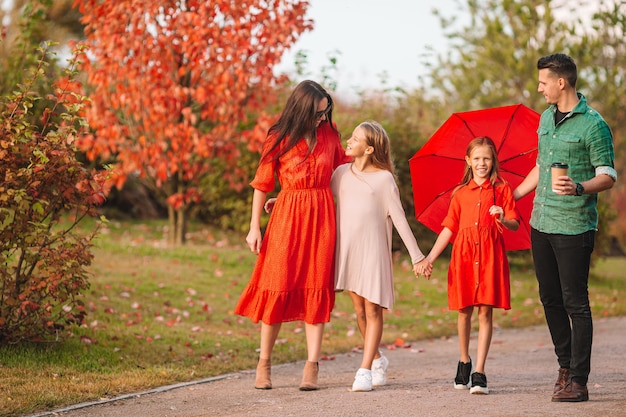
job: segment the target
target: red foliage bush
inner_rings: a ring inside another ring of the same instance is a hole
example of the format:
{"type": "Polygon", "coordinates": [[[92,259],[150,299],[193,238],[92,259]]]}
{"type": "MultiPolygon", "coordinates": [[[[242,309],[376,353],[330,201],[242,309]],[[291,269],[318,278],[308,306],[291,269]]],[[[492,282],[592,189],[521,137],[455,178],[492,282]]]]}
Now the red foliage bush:
{"type": "Polygon", "coordinates": [[[35,68],[25,68],[25,76],[12,93],[0,98],[0,241],[0,343],[16,343],[23,340],[40,341],[61,339],[68,324],[81,323],[86,312],[78,296],[89,286],[87,269],[93,257],[90,251],[91,242],[97,231],[81,232],[77,226],[85,216],[96,216],[96,208],[104,199],[104,175],[93,175],[85,170],[77,157],[75,141],[86,124],[81,115],[83,98],[70,92],[73,67],[68,68],[69,76],[48,87],[54,92],[43,97],[38,88],[45,81],[48,47],[40,47],[40,55],[35,68]]]}

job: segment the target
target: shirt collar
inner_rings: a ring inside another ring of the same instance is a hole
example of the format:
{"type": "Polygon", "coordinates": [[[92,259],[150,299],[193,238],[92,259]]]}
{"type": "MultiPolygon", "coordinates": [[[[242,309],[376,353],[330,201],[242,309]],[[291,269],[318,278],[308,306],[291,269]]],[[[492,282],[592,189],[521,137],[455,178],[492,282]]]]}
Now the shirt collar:
{"type": "Polygon", "coordinates": [[[484,181],[480,186],[475,182],[473,178],[472,178],[468,184],[467,184],[470,189],[475,189],[479,188],[490,189],[492,188],[492,185],[490,181],[488,180],[484,181]]]}
{"type": "MultiPolygon", "coordinates": [[[[572,109],[571,113],[572,115],[576,113],[586,113],[588,109],[586,98],[582,93],[578,92],[577,91],[577,95],[579,99],[579,101],[576,106],[572,109]]],[[[552,111],[553,115],[555,112],[556,114],[557,108],[556,104],[552,104],[550,107],[552,111]]]]}

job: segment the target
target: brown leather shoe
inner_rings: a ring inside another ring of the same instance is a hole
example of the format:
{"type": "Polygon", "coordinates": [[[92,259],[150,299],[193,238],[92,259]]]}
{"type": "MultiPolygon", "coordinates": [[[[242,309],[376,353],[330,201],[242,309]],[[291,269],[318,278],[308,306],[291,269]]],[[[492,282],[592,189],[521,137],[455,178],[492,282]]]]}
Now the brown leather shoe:
{"type": "Polygon", "coordinates": [[[588,401],[588,392],[587,387],[572,381],[569,381],[565,387],[557,393],[552,396],[552,402],[577,402],[588,401]]]}
{"type": "Polygon", "coordinates": [[[570,376],[570,370],[567,368],[560,368],[558,371],[558,376],[557,380],[554,385],[553,394],[557,393],[564,388],[569,380],[570,376]]]}

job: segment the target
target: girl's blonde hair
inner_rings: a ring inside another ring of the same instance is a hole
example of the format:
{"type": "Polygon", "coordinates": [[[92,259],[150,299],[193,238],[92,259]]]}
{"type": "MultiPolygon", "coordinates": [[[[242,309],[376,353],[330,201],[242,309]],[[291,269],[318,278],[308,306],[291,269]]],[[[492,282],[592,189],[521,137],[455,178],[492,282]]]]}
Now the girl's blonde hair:
{"type": "MultiPolygon", "coordinates": [[[[496,147],[492,139],[486,136],[478,137],[470,141],[466,149],[466,156],[471,158],[471,154],[475,148],[482,146],[486,146],[490,149],[493,163],[489,179],[490,183],[495,187],[496,182],[500,181],[499,176],[499,162],[496,147]]],[[[462,181],[462,185],[467,185],[473,177],[472,167],[466,163],[462,181]]]]}
{"type": "Polygon", "coordinates": [[[365,133],[366,144],[374,149],[373,153],[370,156],[370,161],[375,167],[386,170],[395,175],[393,162],[391,157],[390,144],[389,138],[384,128],[377,121],[365,121],[358,125],[365,133]]]}

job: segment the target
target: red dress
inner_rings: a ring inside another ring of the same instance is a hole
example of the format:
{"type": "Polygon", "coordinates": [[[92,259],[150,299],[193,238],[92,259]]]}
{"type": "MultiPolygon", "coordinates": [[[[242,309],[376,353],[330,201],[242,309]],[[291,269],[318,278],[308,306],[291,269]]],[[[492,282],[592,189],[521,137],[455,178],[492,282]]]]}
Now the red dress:
{"type": "MultiPolygon", "coordinates": [[[[334,257],[336,234],[335,207],[330,185],[330,180],[334,168],[348,160],[337,133],[332,130],[328,123],[324,121],[317,130],[317,143],[311,155],[307,157],[308,145],[304,139],[276,161],[266,158],[260,163],[251,186],[265,192],[273,191],[276,172],[281,188],[272,212],[250,281],[244,290],[235,309],[235,313],[248,317],[256,323],[261,320],[265,325],[299,320],[312,324],[328,322],[335,301],[334,282],[334,257]]],[[[262,153],[265,154],[274,141],[273,137],[267,139],[262,153]]]]}
{"type": "MultiPolygon", "coordinates": [[[[489,209],[494,203],[493,187],[488,180],[479,187],[472,179],[469,184],[461,187],[452,197],[447,215],[443,221],[442,226],[447,227],[455,234],[448,274],[448,301],[450,310],[459,310],[469,306],[488,305],[498,308],[510,309],[510,280],[509,265],[504,246],[504,241],[494,219],[489,213],[489,209]]],[[[519,219],[510,185],[503,183],[496,183],[496,205],[503,207],[505,219],[519,219]]]]}

